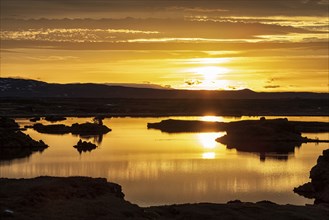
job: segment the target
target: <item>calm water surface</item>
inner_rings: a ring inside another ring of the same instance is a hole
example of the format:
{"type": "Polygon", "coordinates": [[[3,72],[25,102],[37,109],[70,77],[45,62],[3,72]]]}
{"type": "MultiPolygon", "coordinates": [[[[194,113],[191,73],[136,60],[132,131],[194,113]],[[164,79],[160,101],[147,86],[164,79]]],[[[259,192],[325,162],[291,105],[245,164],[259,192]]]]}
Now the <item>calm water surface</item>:
{"type": "MultiPolygon", "coordinates": [[[[0,163],[0,171],[1,177],[17,178],[28,178],[42,175],[59,176],[81,176],[104,177],[111,181],[121,184],[127,200],[142,206],[178,203],[209,202],[221,203],[236,199],[247,201],[269,200],[282,204],[303,204],[314,202],[292,193],[293,188],[308,181],[310,169],[316,164],[316,160],[323,150],[329,148],[328,143],[314,144],[315,143],[304,144],[293,153],[288,155],[267,155],[265,158],[256,153],[247,153],[239,152],[234,149],[227,149],[225,145],[215,142],[216,138],[226,134],[222,132],[210,133],[191,133],[169,134],[156,130],[150,130],[146,128],[147,122],[157,122],[166,118],[112,118],[104,120],[104,123],[113,130],[102,137],[90,137],[89,140],[98,143],[99,147],[93,151],[81,154],[73,147],[78,141],[80,137],[69,134],[65,135],[59,135],[41,134],[31,129],[25,132],[35,139],[41,139],[50,146],[43,153],[34,153],[32,157],[0,163]]],[[[180,119],[197,119],[212,121],[232,121],[244,119],[258,119],[259,117],[244,117],[240,118],[224,117],[170,117],[180,119]]],[[[328,117],[286,117],[290,120],[317,121],[328,121],[328,117]]],[[[91,118],[70,118],[63,123],[70,125],[77,122],[81,123],[92,120],[91,118]]],[[[321,134],[303,134],[310,137],[329,139],[329,133],[321,134]]],[[[17,119],[22,126],[31,123],[25,119],[17,119]]]]}

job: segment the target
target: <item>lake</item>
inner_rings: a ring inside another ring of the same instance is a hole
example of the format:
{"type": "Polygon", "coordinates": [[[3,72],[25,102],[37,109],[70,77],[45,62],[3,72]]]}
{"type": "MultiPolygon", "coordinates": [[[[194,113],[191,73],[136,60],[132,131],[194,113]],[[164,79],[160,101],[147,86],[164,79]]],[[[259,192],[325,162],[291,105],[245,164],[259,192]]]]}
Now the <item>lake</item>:
{"type": "MultiPolygon", "coordinates": [[[[30,129],[23,131],[36,140],[42,139],[49,147],[41,153],[35,153],[28,158],[4,162],[0,162],[0,171],[1,177],[16,178],[29,178],[43,175],[54,176],[80,176],[103,177],[122,186],[126,200],[141,206],[180,203],[208,202],[225,203],[230,200],[254,201],[269,200],[281,204],[292,204],[301,205],[314,202],[313,200],[307,199],[293,193],[293,188],[309,181],[309,171],[316,164],[316,160],[323,150],[329,148],[328,143],[307,143],[296,149],[294,153],[283,155],[272,154],[266,155],[261,155],[254,153],[239,152],[234,149],[227,149],[225,145],[216,142],[215,139],[225,134],[225,132],[189,133],[168,134],[157,130],[147,129],[147,122],[158,122],[169,117],[153,118],[108,118],[102,122],[113,130],[104,136],[89,137],[89,141],[96,143],[99,147],[92,151],[80,154],[73,146],[78,142],[79,137],[71,134],[61,135],[42,134],[30,129]]],[[[226,122],[247,119],[259,119],[259,117],[244,117],[240,118],[228,117],[201,116],[199,117],[170,117],[174,119],[220,121],[226,122]]],[[[328,122],[328,117],[286,117],[290,120],[307,121],[321,121],[328,122]]],[[[83,123],[92,120],[92,118],[68,118],[63,124],[83,123]]],[[[305,136],[323,139],[329,139],[329,132],[319,134],[302,134],[305,136]]],[[[28,119],[16,119],[21,126],[31,124],[28,119]]],[[[40,121],[46,125],[50,122],[40,121]]]]}

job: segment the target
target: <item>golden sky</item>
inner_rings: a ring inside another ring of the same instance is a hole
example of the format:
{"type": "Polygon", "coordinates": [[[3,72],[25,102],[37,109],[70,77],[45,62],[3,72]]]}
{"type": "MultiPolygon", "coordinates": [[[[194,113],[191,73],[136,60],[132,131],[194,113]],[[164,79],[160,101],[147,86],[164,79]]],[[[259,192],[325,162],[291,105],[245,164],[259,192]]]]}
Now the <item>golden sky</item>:
{"type": "Polygon", "coordinates": [[[1,77],[19,77],[59,83],[82,82],[152,84],[181,89],[240,89],[247,88],[257,91],[301,91],[328,92],[329,25],[328,10],[329,0],[205,0],[201,1],[193,0],[96,0],[92,1],[82,0],[1,0],[1,77]]]}

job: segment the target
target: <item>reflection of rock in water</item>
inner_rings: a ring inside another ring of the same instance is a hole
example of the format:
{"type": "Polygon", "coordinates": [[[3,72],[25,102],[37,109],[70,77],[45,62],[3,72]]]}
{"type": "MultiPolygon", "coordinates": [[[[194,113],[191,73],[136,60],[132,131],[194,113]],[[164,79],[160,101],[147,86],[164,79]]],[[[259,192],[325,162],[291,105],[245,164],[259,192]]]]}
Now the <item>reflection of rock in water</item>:
{"type": "MultiPolygon", "coordinates": [[[[300,147],[302,143],[292,142],[261,142],[263,141],[255,142],[247,142],[241,141],[241,143],[238,139],[238,141],[232,141],[231,140],[230,145],[227,145],[227,149],[235,149],[238,151],[245,152],[258,153],[261,161],[265,161],[268,158],[280,160],[284,160],[282,161],[288,160],[288,155],[294,153],[296,147],[300,147]]],[[[222,141],[217,139],[217,141],[221,142],[222,141]]]]}
{"type": "Polygon", "coordinates": [[[18,158],[22,158],[30,156],[34,152],[41,152],[48,147],[42,140],[38,141],[33,140],[30,136],[25,134],[20,131],[17,123],[12,119],[1,117],[0,120],[0,160],[10,160],[18,158]]]}
{"type": "Polygon", "coordinates": [[[97,145],[94,144],[90,142],[84,141],[82,141],[81,138],[75,146],[72,146],[77,149],[80,154],[83,152],[89,152],[97,148],[97,145]]]}
{"type": "Polygon", "coordinates": [[[284,154],[293,153],[295,148],[296,147],[300,147],[302,143],[298,142],[272,142],[258,141],[256,140],[248,142],[245,140],[231,140],[228,142],[221,140],[215,139],[217,140],[224,144],[227,144],[227,148],[230,149],[237,149],[238,151],[249,152],[270,153],[284,154]]]}
{"type": "Polygon", "coordinates": [[[325,203],[329,204],[329,149],[323,151],[323,155],[318,157],[317,164],[311,169],[310,174],[311,182],[305,184],[298,187],[294,189],[294,192],[307,198],[315,198],[315,203],[325,203]]]}
{"type": "Polygon", "coordinates": [[[275,154],[271,153],[261,153],[259,154],[260,160],[260,161],[264,161],[263,162],[267,160],[265,159],[273,159],[277,160],[286,161],[289,159],[289,154],[285,154],[273,153],[275,154]]]}
{"type": "Polygon", "coordinates": [[[82,136],[80,135],[78,136],[82,139],[88,140],[93,139],[93,143],[101,144],[103,140],[103,134],[98,134],[100,135],[92,135],[84,136],[86,135],[82,136]]]}

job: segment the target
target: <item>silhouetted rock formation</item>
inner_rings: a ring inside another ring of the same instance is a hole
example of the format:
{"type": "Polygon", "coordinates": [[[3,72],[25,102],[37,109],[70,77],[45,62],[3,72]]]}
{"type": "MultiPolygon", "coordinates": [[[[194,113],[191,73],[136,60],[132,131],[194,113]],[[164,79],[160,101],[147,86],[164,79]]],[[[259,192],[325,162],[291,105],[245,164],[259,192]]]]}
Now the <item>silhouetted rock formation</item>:
{"type": "Polygon", "coordinates": [[[0,160],[10,160],[18,158],[28,157],[34,152],[38,151],[41,152],[48,147],[42,140],[38,141],[33,140],[30,136],[25,134],[20,131],[17,123],[12,119],[1,117],[0,120],[0,160]]]}
{"type": "MultiPolygon", "coordinates": [[[[293,129],[297,132],[307,132],[312,133],[325,132],[329,132],[329,123],[325,122],[313,122],[293,121],[289,121],[286,119],[274,119],[268,120],[263,117],[262,116],[261,120],[245,120],[233,122],[212,122],[193,120],[178,120],[170,119],[155,123],[148,123],[147,126],[150,129],[158,129],[164,132],[170,133],[187,132],[212,132],[233,130],[244,129],[244,127],[249,126],[255,127],[265,125],[278,127],[278,129],[283,128],[284,130],[289,129],[293,129]]],[[[318,140],[314,140],[315,142],[318,140]]]]}
{"type": "Polygon", "coordinates": [[[41,133],[56,134],[65,134],[70,133],[80,135],[99,135],[108,133],[108,132],[112,130],[110,129],[106,126],[101,124],[90,123],[86,123],[80,124],[76,123],[71,126],[67,126],[63,124],[43,125],[39,123],[38,123],[33,126],[35,130],[41,133]]]}
{"type": "Polygon", "coordinates": [[[12,211],[12,219],[59,219],[63,220],[80,219],[127,219],[129,216],[136,217],[144,215],[143,210],[138,206],[124,200],[124,195],[119,184],[107,182],[106,178],[74,177],[39,177],[32,179],[10,179],[0,178],[0,219],[3,219],[1,215],[7,210],[12,211]]]}
{"type": "Polygon", "coordinates": [[[267,120],[263,118],[258,121],[245,121],[233,122],[229,123],[226,129],[227,135],[226,135],[215,140],[226,145],[230,148],[235,148],[240,151],[255,152],[270,152],[285,153],[294,152],[294,148],[300,146],[303,142],[307,142],[308,138],[302,137],[300,132],[296,130],[293,124],[289,123],[287,119],[267,120]]]}
{"type": "Polygon", "coordinates": [[[45,119],[46,121],[53,122],[63,121],[67,119],[66,118],[61,116],[46,116],[45,119]]]}
{"type": "Polygon", "coordinates": [[[84,141],[82,141],[81,138],[75,146],[72,146],[77,149],[79,153],[85,152],[89,151],[89,152],[97,148],[97,145],[94,144],[90,142],[84,141]]]}
{"type": "Polygon", "coordinates": [[[63,124],[62,124],[44,125],[40,123],[36,123],[38,124],[33,125],[34,130],[38,131],[40,133],[57,134],[67,134],[71,132],[71,127],[67,126],[63,124]]]}
{"type": "Polygon", "coordinates": [[[305,197],[310,198],[315,198],[315,203],[329,203],[329,149],[323,151],[323,155],[318,157],[317,164],[311,169],[310,174],[311,182],[305,184],[298,187],[294,189],[294,192],[305,197]]]}
{"type": "Polygon", "coordinates": [[[295,126],[296,130],[299,130],[297,131],[308,133],[308,132],[312,133],[329,132],[329,123],[323,122],[306,122],[294,121],[289,122],[294,126],[295,126]]]}
{"type": "Polygon", "coordinates": [[[106,117],[102,115],[98,115],[93,118],[93,122],[100,125],[103,125],[103,121],[105,118],[106,117]]]}
{"type": "MultiPolygon", "coordinates": [[[[234,148],[239,151],[264,153],[269,152],[273,152],[283,154],[294,152],[295,147],[299,147],[302,143],[309,142],[329,142],[329,140],[318,140],[310,139],[301,136],[301,132],[329,132],[329,123],[321,122],[302,122],[290,121],[281,118],[277,119],[268,120],[263,117],[259,120],[246,120],[226,123],[222,122],[214,122],[182,120],[163,120],[158,123],[148,123],[147,128],[158,129],[164,132],[172,133],[185,132],[209,132],[226,131],[228,134],[215,140],[224,144],[229,148],[234,148]]],[[[260,159],[265,159],[266,154],[262,154],[260,159]]]]}
{"type": "Polygon", "coordinates": [[[42,119],[39,117],[34,117],[29,120],[32,122],[36,122],[42,119]]]}
{"type": "Polygon", "coordinates": [[[71,133],[73,134],[86,135],[90,135],[105,134],[111,131],[108,127],[102,124],[90,123],[87,122],[87,123],[80,124],[76,123],[71,126],[71,133]]]}
{"type": "Polygon", "coordinates": [[[217,122],[198,121],[196,120],[177,120],[169,119],[167,120],[162,120],[161,122],[155,123],[147,123],[147,128],[152,129],[158,129],[164,132],[172,133],[187,132],[203,132],[220,131],[224,131],[227,123],[217,122]]]}
{"type": "Polygon", "coordinates": [[[22,219],[26,220],[45,219],[59,219],[63,220],[82,219],[156,219],[164,220],[181,219],[220,219],[224,220],[233,219],[237,220],[254,219],[265,219],[269,220],[286,219],[299,219],[318,220],[327,219],[329,213],[328,209],[322,206],[308,206],[278,205],[269,201],[261,201],[256,203],[242,202],[237,200],[229,202],[226,204],[202,203],[158,206],[143,208],[126,201],[120,185],[108,182],[103,178],[77,177],[38,177],[31,179],[10,179],[0,178],[0,215],[1,219],[10,213],[10,219],[22,219]]]}

